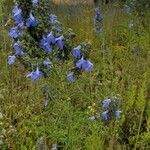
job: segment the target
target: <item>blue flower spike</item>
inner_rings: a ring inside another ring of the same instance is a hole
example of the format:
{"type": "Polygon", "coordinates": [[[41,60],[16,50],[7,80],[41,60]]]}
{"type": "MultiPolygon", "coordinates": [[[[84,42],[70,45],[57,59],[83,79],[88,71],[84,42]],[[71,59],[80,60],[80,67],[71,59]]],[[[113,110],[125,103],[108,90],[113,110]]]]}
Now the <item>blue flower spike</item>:
{"type": "Polygon", "coordinates": [[[73,47],[72,54],[76,59],[80,59],[81,57],[81,50],[80,52],[81,48],[81,45],[78,46],[74,48],[73,47]]]}
{"type": "Polygon", "coordinates": [[[8,56],[8,64],[10,65],[14,64],[15,60],[16,60],[16,56],[14,55],[10,56],[8,56]]]}
{"type": "Polygon", "coordinates": [[[31,28],[32,27],[33,28],[37,26],[37,21],[33,15],[34,14],[30,13],[30,17],[28,18],[26,22],[26,26],[27,28],[31,28]]]}

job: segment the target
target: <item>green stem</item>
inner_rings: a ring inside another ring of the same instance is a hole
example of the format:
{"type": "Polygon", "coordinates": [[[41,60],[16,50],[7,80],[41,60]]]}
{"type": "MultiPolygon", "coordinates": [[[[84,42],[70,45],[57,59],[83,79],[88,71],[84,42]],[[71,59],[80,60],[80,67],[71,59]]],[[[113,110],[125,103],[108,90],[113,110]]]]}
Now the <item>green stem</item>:
{"type": "Polygon", "coordinates": [[[145,104],[144,106],[140,116],[140,120],[139,123],[137,136],[135,144],[134,150],[136,150],[137,146],[138,138],[139,140],[140,131],[142,123],[144,111],[145,109],[145,104]]]}

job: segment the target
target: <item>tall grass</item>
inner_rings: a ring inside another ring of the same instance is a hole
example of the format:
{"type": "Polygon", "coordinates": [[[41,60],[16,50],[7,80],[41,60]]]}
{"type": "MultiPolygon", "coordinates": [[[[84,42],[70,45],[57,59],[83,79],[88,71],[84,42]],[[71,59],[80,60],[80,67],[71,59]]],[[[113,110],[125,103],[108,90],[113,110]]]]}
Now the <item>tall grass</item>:
{"type": "Polygon", "coordinates": [[[7,66],[7,56],[11,50],[10,46],[11,42],[7,34],[9,26],[10,8],[10,4],[5,1],[0,1],[0,37],[1,41],[0,52],[0,112],[3,117],[0,118],[0,144],[2,150],[12,149],[15,150],[28,150],[41,149],[39,150],[51,149],[52,145],[57,144],[59,149],[76,150],[122,150],[135,149],[146,150],[150,149],[150,102],[149,104],[150,96],[150,60],[150,51],[149,34],[139,22],[136,29],[128,29],[128,23],[134,18],[125,14],[119,5],[112,4],[108,7],[103,5],[104,27],[103,33],[95,33],[94,30],[93,18],[94,14],[93,6],[69,6],[65,5],[53,7],[52,11],[58,15],[65,28],[72,28],[77,35],[74,45],[87,39],[93,44],[91,58],[94,64],[94,71],[88,74],[84,73],[74,84],[68,84],[66,80],[66,74],[68,69],[72,64],[67,63],[63,66],[55,66],[55,72],[49,78],[39,80],[33,83],[25,78],[26,71],[18,62],[13,66],[7,66]],[[117,96],[121,104],[122,116],[120,120],[115,120],[107,124],[99,120],[95,121],[88,119],[93,115],[102,113],[101,106],[103,99],[113,96],[117,96]],[[49,103],[47,108],[44,107],[44,102],[49,98],[49,103]],[[136,49],[133,45],[137,45],[136,49]]]}

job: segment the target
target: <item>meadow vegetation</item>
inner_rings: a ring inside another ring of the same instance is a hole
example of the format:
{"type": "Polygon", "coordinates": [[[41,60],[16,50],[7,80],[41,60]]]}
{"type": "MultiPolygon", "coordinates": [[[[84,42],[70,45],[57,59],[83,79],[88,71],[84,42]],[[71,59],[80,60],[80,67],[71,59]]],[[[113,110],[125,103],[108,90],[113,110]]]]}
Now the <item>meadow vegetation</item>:
{"type": "Polygon", "coordinates": [[[90,60],[94,65],[93,70],[89,73],[83,72],[71,85],[66,79],[68,71],[73,65],[71,61],[60,62],[56,63],[49,77],[40,79],[33,82],[25,76],[28,72],[24,65],[17,61],[12,65],[8,65],[7,58],[10,54],[12,50],[12,39],[7,35],[13,23],[11,17],[13,2],[5,0],[1,0],[0,3],[0,150],[49,150],[53,148],[53,150],[120,150],[150,150],[150,56],[150,22],[149,11],[145,12],[144,18],[140,18],[137,13],[131,14],[127,14],[124,10],[124,6],[122,2],[116,2],[100,6],[103,19],[103,28],[101,32],[95,32],[95,27],[93,19],[95,12],[93,5],[72,5],[74,6],[60,5],[52,6],[51,13],[56,14],[63,25],[65,29],[71,28],[76,35],[72,45],[76,46],[83,41],[89,41],[92,45],[90,56],[90,60]],[[114,118],[109,121],[104,121],[99,118],[90,118],[95,115],[100,116],[103,112],[102,106],[103,100],[114,96],[119,104],[119,108],[122,112],[119,119],[114,118]],[[128,26],[133,23],[133,27],[128,26]]]}

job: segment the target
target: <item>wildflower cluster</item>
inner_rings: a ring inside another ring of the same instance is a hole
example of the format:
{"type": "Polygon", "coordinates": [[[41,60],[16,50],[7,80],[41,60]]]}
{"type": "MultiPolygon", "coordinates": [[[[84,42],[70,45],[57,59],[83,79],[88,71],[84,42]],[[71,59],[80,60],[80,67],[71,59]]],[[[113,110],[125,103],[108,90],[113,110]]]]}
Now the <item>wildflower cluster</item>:
{"type": "Polygon", "coordinates": [[[102,105],[103,112],[102,113],[102,118],[104,121],[108,121],[113,119],[116,118],[120,118],[121,116],[122,111],[119,110],[118,98],[116,97],[111,97],[111,98],[103,100],[102,105]]]}
{"type": "MultiPolygon", "coordinates": [[[[99,119],[105,122],[108,122],[116,118],[117,119],[119,119],[121,116],[122,111],[119,109],[119,101],[117,97],[112,97],[108,99],[105,99],[103,100],[101,110],[102,108],[102,113],[99,113],[99,112],[89,118],[90,120],[94,120],[98,119],[97,120],[99,119]]],[[[93,107],[92,110],[93,112],[93,107]]],[[[94,112],[95,114],[95,111],[94,112]]]]}
{"type": "Polygon", "coordinates": [[[68,81],[73,82],[75,77],[79,75],[83,71],[90,72],[93,68],[93,64],[89,60],[89,53],[92,46],[88,43],[81,43],[78,47],[73,48],[73,40],[76,36],[72,29],[67,29],[69,30],[64,32],[62,24],[58,21],[58,17],[54,14],[50,13],[49,1],[47,0],[17,0],[16,4],[12,11],[12,17],[15,22],[15,27],[11,27],[9,34],[13,41],[13,46],[12,46],[14,50],[12,54],[8,56],[8,64],[11,65],[15,63],[17,58],[30,72],[26,77],[34,81],[40,78],[49,76],[53,66],[53,63],[58,62],[62,63],[67,60],[73,57],[74,65],[72,70],[71,68],[67,77],[68,81]]]}
{"type": "Polygon", "coordinates": [[[100,10],[98,6],[96,9],[95,7],[95,14],[94,18],[95,26],[95,31],[97,32],[101,32],[103,28],[103,21],[102,23],[103,19],[103,18],[100,10]]]}
{"type": "Polygon", "coordinates": [[[93,67],[93,64],[90,62],[89,57],[91,46],[91,44],[89,43],[84,42],[80,44],[79,45],[72,49],[72,54],[74,58],[74,65],[73,69],[70,70],[67,76],[67,80],[71,82],[74,82],[75,77],[77,77],[80,73],[81,75],[82,71],[88,72],[92,71],[93,67]]]}

